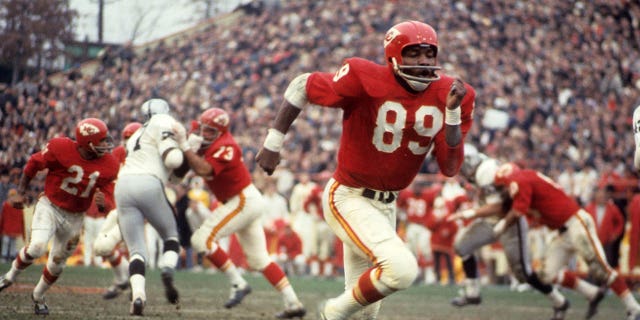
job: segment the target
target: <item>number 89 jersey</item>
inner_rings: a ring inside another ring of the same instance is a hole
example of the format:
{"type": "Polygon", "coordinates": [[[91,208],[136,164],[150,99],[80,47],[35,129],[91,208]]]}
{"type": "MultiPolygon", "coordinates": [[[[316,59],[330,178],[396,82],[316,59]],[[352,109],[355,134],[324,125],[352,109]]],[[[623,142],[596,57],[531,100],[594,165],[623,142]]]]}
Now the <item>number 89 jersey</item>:
{"type": "MultiPolygon", "coordinates": [[[[443,74],[440,80],[431,83],[425,91],[413,94],[403,88],[395,78],[389,68],[360,58],[351,58],[346,60],[339,71],[334,74],[315,72],[308,79],[306,89],[309,102],[317,105],[343,109],[343,130],[338,153],[338,165],[334,176],[340,183],[354,187],[365,187],[380,190],[400,190],[406,188],[418,172],[427,154],[432,151],[439,164],[445,164],[449,147],[446,143],[444,133],[444,118],[447,96],[454,79],[443,74]]],[[[467,93],[461,104],[461,129],[464,139],[471,126],[475,95],[473,88],[466,84],[467,93]]]]}
{"type": "Polygon", "coordinates": [[[93,195],[98,188],[105,192],[105,196],[112,196],[114,184],[119,168],[119,163],[113,155],[109,153],[95,159],[89,160],[83,159],[77,149],[77,142],[67,138],[52,138],[44,149],[32,155],[25,166],[24,174],[32,178],[40,171],[45,169],[49,170],[46,176],[44,192],[51,203],[65,210],[72,212],[85,212],[89,207],[93,199],[93,195]]]}

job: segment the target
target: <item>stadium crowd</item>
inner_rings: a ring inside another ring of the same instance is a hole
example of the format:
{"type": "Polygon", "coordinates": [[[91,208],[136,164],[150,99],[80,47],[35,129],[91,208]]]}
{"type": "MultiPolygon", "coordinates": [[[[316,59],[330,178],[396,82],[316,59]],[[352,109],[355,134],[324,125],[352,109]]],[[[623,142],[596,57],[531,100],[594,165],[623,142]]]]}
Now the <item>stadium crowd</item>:
{"type": "MultiPolygon", "coordinates": [[[[51,83],[44,72],[24,77],[16,86],[3,88],[0,94],[0,203],[4,203],[11,188],[17,181],[28,157],[52,137],[61,135],[73,137],[74,124],[83,118],[94,117],[105,120],[116,140],[127,123],[140,120],[139,106],[150,97],[161,97],[170,102],[178,119],[185,123],[210,107],[219,107],[231,114],[231,131],[243,149],[244,159],[259,189],[264,190],[268,179],[255,165],[254,158],[291,76],[304,72],[337,68],[345,57],[357,56],[376,61],[383,56],[380,35],[400,20],[413,19],[430,23],[439,33],[442,52],[437,61],[449,74],[458,75],[477,90],[475,123],[467,139],[489,156],[514,162],[540,171],[561,182],[567,191],[586,206],[596,188],[607,188],[628,220],[631,214],[626,208],[638,186],[638,176],[632,171],[633,147],[630,133],[632,109],[640,103],[640,6],[630,1],[496,1],[458,1],[445,4],[435,0],[407,2],[376,0],[312,1],[272,1],[233,16],[232,23],[218,23],[215,19],[203,32],[185,33],[180,39],[105,54],[96,73],[72,73],[58,84],[51,83]]],[[[313,108],[301,114],[288,135],[283,154],[285,163],[276,171],[277,191],[288,199],[300,173],[316,176],[333,171],[336,146],[341,130],[338,111],[313,108]]],[[[421,170],[425,175],[438,172],[433,160],[421,170]]],[[[36,197],[38,188],[34,188],[32,198],[36,197]]]]}

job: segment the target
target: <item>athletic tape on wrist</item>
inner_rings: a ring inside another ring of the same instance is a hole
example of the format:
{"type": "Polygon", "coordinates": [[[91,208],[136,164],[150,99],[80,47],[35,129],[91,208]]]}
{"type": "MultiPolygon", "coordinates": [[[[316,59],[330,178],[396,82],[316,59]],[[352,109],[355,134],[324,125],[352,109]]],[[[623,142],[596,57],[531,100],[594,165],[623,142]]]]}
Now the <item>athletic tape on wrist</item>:
{"type": "Polygon", "coordinates": [[[263,147],[268,150],[275,152],[279,152],[282,148],[284,140],[284,133],[281,132],[273,128],[270,128],[263,144],[263,147]]]}
{"type": "Polygon", "coordinates": [[[462,217],[466,219],[469,219],[475,216],[476,213],[474,209],[467,209],[462,211],[462,217]]]}
{"type": "Polygon", "coordinates": [[[444,108],[446,109],[445,114],[445,124],[450,125],[460,125],[461,123],[461,110],[460,106],[458,106],[454,109],[444,108]]]}

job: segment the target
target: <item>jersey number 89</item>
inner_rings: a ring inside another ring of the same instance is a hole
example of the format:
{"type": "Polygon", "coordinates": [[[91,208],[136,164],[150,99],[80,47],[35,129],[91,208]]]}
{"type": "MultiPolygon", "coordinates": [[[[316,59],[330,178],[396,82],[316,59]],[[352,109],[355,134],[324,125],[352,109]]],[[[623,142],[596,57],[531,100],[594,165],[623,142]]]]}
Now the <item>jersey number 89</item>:
{"type": "MultiPolygon", "coordinates": [[[[400,103],[387,101],[379,108],[376,120],[376,126],[374,130],[373,138],[372,142],[379,151],[387,153],[392,153],[400,147],[403,136],[403,129],[405,128],[407,119],[407,111],[400,103]],[[391,123],[387,122],[389,112],[395,113],[395,120],[391,123]],[[385,133],[389,133],[393,136],[389,143],[384,141],[384,137],[385,133]]],[[[408,141],[408,147],[411,152],[416,155],[422,155],[429,151],[433,137],[440,131],[443,125],[443,114],[436,106],[420,106],[415,113],[415,122],[413,128],[416,133],[422,137],[429,138],[429,142],[425,146],[421,146],[419,141],[408,141]],[[424,120],[427,116],[432,118],[430,127],[428,127],[424,120]]]]}

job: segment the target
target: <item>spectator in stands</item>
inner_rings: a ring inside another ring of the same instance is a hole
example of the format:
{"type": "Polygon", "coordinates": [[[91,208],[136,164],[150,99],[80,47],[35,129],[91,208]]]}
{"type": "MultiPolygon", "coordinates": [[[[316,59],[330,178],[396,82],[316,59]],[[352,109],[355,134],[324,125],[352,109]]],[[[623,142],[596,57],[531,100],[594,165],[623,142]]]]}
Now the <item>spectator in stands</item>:
{"type": "Polygon", "coordinates": [[[596,225],[597,234],[602,244],[607,260],[612,268],[618,268],[619,254],[616,250],[618,249],[615,245],[615,240],[623,235],[625,225],[625,220],[622,213],[613,201],[605,188],[599,188],[595,191],[594,198],[584,209],[590,213],[596,225]]]}
{"type": "Polygon", "coordinates": [[[2,203],[2,208],[0,212],[0,247],[2,251],[0,253],[0,261],[7,262],[14,260],[17,252],[17,242],[19,239],[23,241],[25,240],[24,234],[25,230],[23,209],[18,209],[13,207],[13,200],[16,197],[17,193],[16,189],[10,189],[8,193],[8,199],[2,203]]]}

